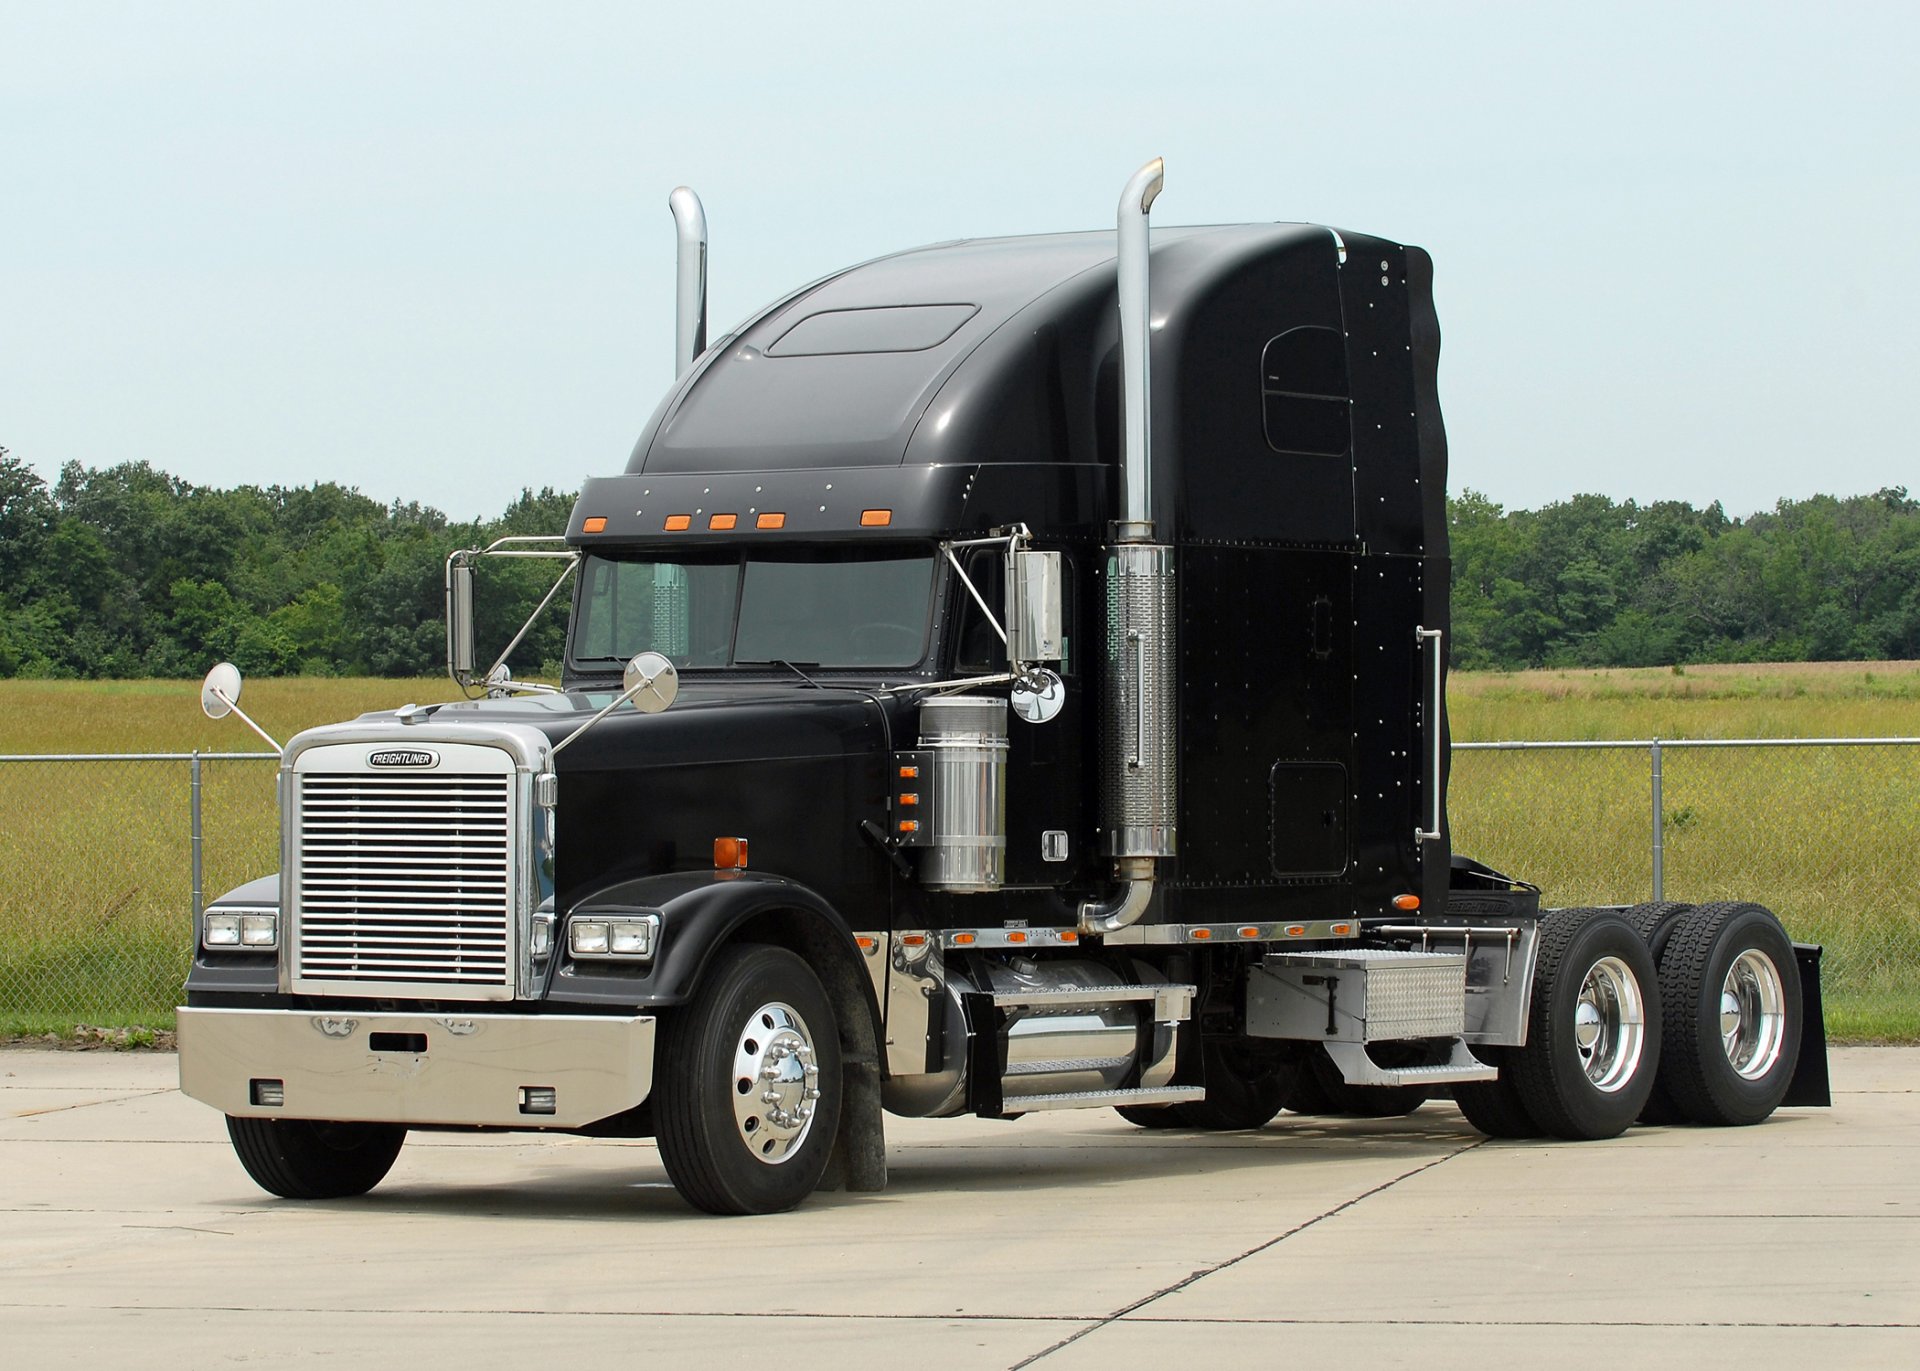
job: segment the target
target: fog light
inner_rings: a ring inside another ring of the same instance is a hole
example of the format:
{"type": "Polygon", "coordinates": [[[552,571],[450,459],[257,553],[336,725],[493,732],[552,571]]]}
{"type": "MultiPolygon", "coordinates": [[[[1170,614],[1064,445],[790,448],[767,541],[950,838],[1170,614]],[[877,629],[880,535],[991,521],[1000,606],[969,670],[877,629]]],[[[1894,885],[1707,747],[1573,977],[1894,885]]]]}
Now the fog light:
{"type": "Polygon", "coordinates": [[[244,947],[265,949],[277,946],[277,912],[250,912],[239,915],[239,932],[240,942],[244,947]]]}
{"type": "Polygon", "coordinates": [[[519,1091],[519,1106],[521,1114],[536,1115],[555,1115],[557,1111],[557,1089],[549,1086],[522,1086],[519,1091]]]}
{"type": "Polygon", "coordinates": [[[284,1081],[277,1079],[254,1079],[250,1081],[249,1095],[251,1104],[257,1107],[272,1108],[284,1107],[284,1081]]]}
{"type": "Polygon", "coordinates": [[[569,925],[570,949],[575,955],[605,955],[609,949],[609,928],[606,920],[589,920],[573,919],[569,925]]]}

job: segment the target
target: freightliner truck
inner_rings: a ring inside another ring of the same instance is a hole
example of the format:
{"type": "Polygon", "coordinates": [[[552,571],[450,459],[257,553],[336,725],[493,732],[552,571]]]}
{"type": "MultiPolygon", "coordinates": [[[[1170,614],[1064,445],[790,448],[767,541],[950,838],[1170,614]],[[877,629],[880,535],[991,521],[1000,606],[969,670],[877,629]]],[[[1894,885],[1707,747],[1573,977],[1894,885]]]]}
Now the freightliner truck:
{"type": "MultiPolygon", "coordinates": [[[[1258,1129],[1283,1109],[1395,1114],[1443,1091],[1490,1135],[1606,1139],[1642,1119],[1754,1125],[1784,1103],[1827,1103],[1817,956],[1752,903],[1543,909],[1539,889],[1452,853],[1446,814],[1449,565],[1431,261],[1420,249],[1324,226],[1253,224],[1148,230],[1163,171],[1155,160],[1126,183],[1115,231],[951,242],[878,259],[801,288],[707,345],[704,212],[684,187],[670,198],[680,236],[678,376],[618,474],[587,482],[562,540],[513,540],[453,555],[447,577],[450,671],[464,698],[307,730],[285,745],[278,774],[283,866],[199,913],[178,1036],[183,1090],[223,1112],[241,1164],[269,1192],[303,1199],[361,1194],[385,1176],[410,1130],[537,1130],[656,1139],[668,1176],[692,1206],[726,1214],[787,1209],[821,1186],[873,1191],[885,1183],[884,1116],[1012,1118],[1041,1111],[1110,1108],[1141,1129],[1258,1129]],[[487,555],[550,557],[571,609],[562,682],[541,686],[478,665],[472,625],[476,568],[487,555]]],[[[202,688],[209,713],[238,712],[239,675],[223,663],[202,688]]]]}

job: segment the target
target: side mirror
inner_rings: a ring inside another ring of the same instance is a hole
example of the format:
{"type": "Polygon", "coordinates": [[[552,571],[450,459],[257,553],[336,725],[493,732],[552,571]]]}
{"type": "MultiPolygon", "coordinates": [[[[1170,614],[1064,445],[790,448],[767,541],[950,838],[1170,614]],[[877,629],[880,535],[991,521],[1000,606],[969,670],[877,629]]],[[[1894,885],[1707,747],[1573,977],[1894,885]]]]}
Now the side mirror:
{"type": "Polygon", "coordinates": [[[1063,563],[1061,552],[1020,550],[1012,552],[1006,609],[1007,645],[1010,661],[1015,667],[1044,662],[1059,662],[1064,656],[1063,563]]]}
{"type": "Polygon", "coordinates": [[[473,571],[467,562],[450,560],[447,567],[446,590],[447,647],[449,672],[457,682],[469,679],[474,667],[473,571]]]}
{"type": "Polygon", "coordinates": [[[241,695],[242,677],[238,668],[229,662],[221,662],[212,668],[204,679],[201,694],[201,706],[207,718],[218,720],[233,712],[241,695]]]}

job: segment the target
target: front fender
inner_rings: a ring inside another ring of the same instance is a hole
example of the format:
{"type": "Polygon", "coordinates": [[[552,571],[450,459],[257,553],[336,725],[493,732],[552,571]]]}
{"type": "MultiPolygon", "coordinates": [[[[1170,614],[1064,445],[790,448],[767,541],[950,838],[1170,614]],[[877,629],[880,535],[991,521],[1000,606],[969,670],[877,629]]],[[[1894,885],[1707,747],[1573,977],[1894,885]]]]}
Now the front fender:
{"type": "MultiPolygon", "coordinates": [[[[600,910],[653,910],[662,916],[658,949],[651,963],[575,962],[566,956],[567,938],[564,923],[557,931],[558,966],[548,985],[547,1000],[638,1007],[682,1004],[690,998],[714,952],[752,923],[765,927],[765,940],[792,946],[796,938],[806,946],[794,947],[804,955],[814,947],[843,957],[848,965],[859,968],[862,956],[846,921],[824,898],[806,886],[778,876],[750,871],[706,871],[656,875],[612,884],[576,902],[569,916],[600,910]]],[[[864,974],[858,978],[870,1013],[880,1021],[871,983],[864,974]]]]}

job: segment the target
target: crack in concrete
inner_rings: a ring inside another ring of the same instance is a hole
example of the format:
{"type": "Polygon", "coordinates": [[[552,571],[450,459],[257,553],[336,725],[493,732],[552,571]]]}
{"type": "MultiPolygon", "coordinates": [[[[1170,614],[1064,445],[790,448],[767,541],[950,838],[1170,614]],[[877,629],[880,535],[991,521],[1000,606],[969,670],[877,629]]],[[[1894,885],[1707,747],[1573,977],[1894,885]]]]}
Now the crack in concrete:
{"type": "Polygon", "coordinates": [[[1161,1299],[1179,1292],[1212,1275],[1231,1268],[1252,1257],[1273,1249],[1291,1238],[1412,1178],[1485,1145],[1490,1139],[1482,1138],[1389,1179],[1237,1255],[1197,1271],[1101,1318],[1058,1342],[1012,1365],[1008,1371],[1022,1371],[1100,1329],[1108,1326],[1161,1299]]]}

